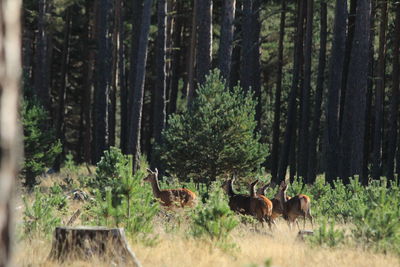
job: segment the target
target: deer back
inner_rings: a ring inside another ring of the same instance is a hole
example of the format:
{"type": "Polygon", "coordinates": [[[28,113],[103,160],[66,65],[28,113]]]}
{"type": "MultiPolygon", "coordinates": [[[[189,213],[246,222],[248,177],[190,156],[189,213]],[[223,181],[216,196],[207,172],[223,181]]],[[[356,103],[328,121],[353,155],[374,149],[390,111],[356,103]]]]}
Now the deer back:
{"type": "Polygon", "coordinates": [[[181,188],[179,189],[167,189],[161,190],[160,196],[162,204],[165,206],[178,206],[183,207],[188,206],[192,206],[195,204],[196,200],[196,194],[193,192],[185,188],[181,188]]]}

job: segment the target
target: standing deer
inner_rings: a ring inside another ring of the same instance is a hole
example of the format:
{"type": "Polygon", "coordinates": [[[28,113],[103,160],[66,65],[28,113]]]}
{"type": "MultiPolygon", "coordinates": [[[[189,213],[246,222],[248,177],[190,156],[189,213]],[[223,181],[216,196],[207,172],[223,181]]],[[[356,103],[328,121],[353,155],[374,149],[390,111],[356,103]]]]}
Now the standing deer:
{"type": "Polygon", "coordinates": [[[258,180],[256,180],[249,185],[250,196],[251,198],[250,210],[253,216],[256,217],[263,225],[264,219],[268,223],[270,230],[271,228],[271,222],[274,223],[271,217],[272,215],[273,205],[271,201],[266,197],[262,195],[257,195],[256,192],[255,187],[258,182],[258,180]]]}
{"type": "Polygon", "coordinates": [[[159,186],[158,177],[158,172],[157,167],[154,172],[147,168],[148,176],[143,180],[146,182],[150,182],[152,187],[153,193],[155,198],[159,200],[162,206],[171,207],[187,207],[185,206],[191,207],[195,205],[196,201],[196,194],[193,192],[185,188],[175,189],[167,189],[161,190],[159,186]]]}
{"type": "MultiPolygon", "coordinates": [[[[280,202],[279,197],[280,192],[278,188],[278,191],[274,198],[270,200],[272,201],[273,207],[272,212],[271,219],[274,220],[279,217],[282,216],[283,212],[280,202]]],[[[270,186],[270,183],[267,183],[267,184],[257,190],[257,195],[262,196],[266,196],[265,193],[266,189],[270,186]]],[[[290,196],[286,196],[287,200],[291,199],[291,197],[290,196]]]]}
{"type": "Polygon", "coordinates": [[[297,195],[287,200],[286,192],[288,188],[288,184],[283,180],[279,189],[279,197],[280,201],[284,219],[288,220],[289,226],[295,221],[299,229],[300,229],[297,219],[297,217],[302,216],[304,220],[304,224],[303,226],[305,229],[306,216],[310,221],[313,228],[313,218],[311,214],[311,201],[309,197],[303,194],[297,195]]]}
{"type": "Polygon", "coordinates": [[[250,207],[250,203],[251,199],[250,196],[240,194],[236,194],[233,189],[233,183],[235,179],[234,176],[233,178],[226,181],[222,184],[222,188],[225,190],[228,195],[229,201],[229,205],[230,209],[241,214],[246,215],[251,215],[250,207]]]}

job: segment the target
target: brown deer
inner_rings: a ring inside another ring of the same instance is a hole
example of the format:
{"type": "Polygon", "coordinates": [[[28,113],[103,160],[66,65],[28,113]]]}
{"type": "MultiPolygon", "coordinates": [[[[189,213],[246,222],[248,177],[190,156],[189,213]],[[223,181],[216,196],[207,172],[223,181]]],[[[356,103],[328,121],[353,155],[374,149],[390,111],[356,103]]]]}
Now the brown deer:
{"type": "MultiPolygon", "coordinates": [[[[279,194],[280,192],[278,188],[278,191],[274,198],[270,200],[272,201],[273,206],[271,218],[273,221],[277,218],[281,216],[282,216],[283,212],[281,206],[279,198],[279,194]]],[[[266,189],[270,186],[270,183],[267,183],[267,184],[257,190],[257,195],[262,196],[266,196],[265,193],[266,189]]],[[[288,196],[287,195],[287,200],[288,200],[292,197],[288,196]]]]}
{"type": "Polygon", "coordinates": [[[185,188],[175,189],[167,189],[161,190],[159,186],[158,177],[158,172],[157,167],[154,172],[147,168],[148,176],[143,180],[146,182],[150,182],[151,184],[154,196],[158,200],[159,200],[161,205],[167,207],[193,207],[196,203],[196,194],[193,192],[185,188]]]}
{"type": "Polygon", "coordinates": [[[225,190],[228,195],[229,201],[229,206],[231,210],[239,213],[245,215],[251,215],[250,206],[250,200],[251,200],[250,196],[245,195],[241,194],[236,194],[233,189],[233,183],[235,179],[235,177],[233,177],[233,178],[226,181],[222,184],[222,188],[225,190]]]}
{"type": "Polygon", "coordinates": [[[251,197],[250,208],[251,214],[255,217],[263,224],[264,220],[267,221],[269,227],[271,230],[271,222],[274,223],[271,217],[272,215],[273,205],[271,201],[266,197],[262,195],[257,195],[256,192],[255,188],[256,184],[260,181],[256,180],[249,185],[250,197],[251,197]]]}
{"type": "Polygon", "coordinates": [[[313,218],[311,214],[311,201],[309,197],[303,194],[300,194],[288,199],[286,195],[286,192],[288,188],[288,184],[284,181],[282,181],[279,190],[279,197],[283,214],[284,219],[288,221],[290,229],[292,224],[295,220],[299,230],[300,228],[296,217],[302,216],[304,220],[304,224],[303,226],[305,229],[306,217],[310,220],[312,228],[313,226],[313,218]]]}

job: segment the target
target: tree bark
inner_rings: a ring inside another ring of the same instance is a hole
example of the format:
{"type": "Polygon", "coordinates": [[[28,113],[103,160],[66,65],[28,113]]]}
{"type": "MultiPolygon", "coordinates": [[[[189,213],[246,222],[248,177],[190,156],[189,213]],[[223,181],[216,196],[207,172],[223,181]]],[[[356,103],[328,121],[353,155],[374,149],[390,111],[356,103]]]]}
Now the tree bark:
{"type": "MultiPolygon", "coordinates": [[[[212,50],[212,0],[201,0],[196,2],[197,4],[197,15],[196,19],[197,29],[197,43],[196,64],[197,66],[196,71],[196,75],[197,81],[200,85],[204,83],[206,76],[209,72],[211,68],[212,50]]],[[[191,98],[195,96],[195,92],[189,93],[191,98]]]]}
{"type": "Polygon", "coordinates": [[[320,2],[320,47],[318,69],[316,90],[315,97],[314,115],[313,119],[310,137],[309,150],[308,168],[307,183],[314,183],[316,178],[317,171],[316,169],[318,161],[317,158],[317,145],[318,137],[320,130],[320,122],[322,110],[321,109],[324,87],[325,74],[326,58],[327,34],[327,6],[326,2],[320,2]]]}
{"type": "Polygon", "coordinates": [[[236,0],[224,0],[223,13],[222,19],[220,41],[218,55],[218,62],[219,68],[223,77],[225,78],[228,85],[230,84],[229,80],[230,80],[229,76],[230,74],[232,54],[233,44],[233,37],[234,23],[233,25],[234,20],[236,0]]]}
{"type": "Polygon", "coordinates": [[[41,103],[47,111],[50,111],[50,90],[47,85],[47,66],[48,62],[47,43],[46,18],[47,6],[47,0],[39,0],[38,4],[39,8],[38,21],[38,29],[36,38],[37,42],[35,52],[35,61],[34,78],[34,82],[35,94],[41,103]]]}
{"type": "Polygon", "coordinates": [[[19,119],[20,81],[22,69],[21,64],[20,13],[22,0],[2,0],[0,3],[0,87],[1,94],[0,99],[0,266],[11,266],[12,246],[14,242],[13,237],[14,223],[12,217],[15,212],[12,203],[12,198],[16,179],[22,157],[22,130],[20,126],[19,119]]]}
{"type": "Polygon", "coordinates": [[[176,112],[177,104],[178,91],[180,74],[182,67],[181,59],[182,57],[182,32],[184,28],[182,9],[183,4],[179,1],[175,2],[176,8],[176,12],[175,17],[173,20],[173,27],[172,40],[173,44],[172,55],[171,71],[170,86],[169,99],[167,107],[168,107],[168,114],[172,114],[176,112]]]}
{"type": "Polygon", "coordinates": [[[338,171],[340,158],[339,138],[340,128],[339,118],[340,110],[341,86],[344,64],[344,60],[346,45],[346,22],[345,18],[347,17],[347,0],[336,0],[335,15],[332,48],[329,70],[329,74],[328,89],[326,107],[326,122],[325,131],[326,157],[325,159],[326,163],[326,180],[331,183],[340,175],[338,171]]]}
{"type": "Polygon", "coordinates": [[[286,126],[284,140],[280,157],[277,180],[273,182],[278,183],[284,179],[288,163],[290,152],[292,149],[292,153],[296,153],[295,150],[294,137],[296,129],[295,130],[297,103],[296,105],[297,92],[299,89],[300,73],[301,63],[303,52],[303,44],[304,22],[304,12],[305,4],[302,0],[298,0],[297,13],[297,26],[296,33],[294,58],[293,69],[293,73],[291,89],[289,95],[289,99],[286,126]]]}
{"type": "Polygon", "coordinates": [[[400,5],[398,2],[395,6],[395,27],[393,37],[394,37],[393,44],[393,59],[392,80],[392,84],[390,101],[389,120],[388,144],[387,163],[387,178],[394,181],[394,162],[396,154],[396,149],[398,146],[398,138],[397,134],[398,128],[399,104],[399,84],[400,62],[400,55],[399,57],[400,49],[400,5]]]}
{"type": "Polygon", "coordinates": [[[101,0],[99,3],[99,11],[97,25],[98,23],[97,30],[97,56],[96,63],[97,67],[96,71],[97,77],[97,82],[95,90],[95,94],[94,133],[93,131],[94,137],[93,139],[94,143],[94,163],[98,162],[103,154],[104,150],[108,148],[109,135],[108,128],[108,112],[110,85],[109,75],[111,70],[110,69],[111,64],[109,56],[109,45],[106,43],[109,42],[107,34],[108,26],[108,20],[109,0],[101,0]]]}
{"type": "Polygon", "coordinates": [[[365,136],[367,91],[368,69],[369,54],[370,48],[370,34],[371,4],[370,0],[358,0],[357,7],[357,15],[351,56],[349,66],[349,71],[347,80],[346,99],[344,109],[344,115],[342,124],[341,151],[342,157],[340,170],[342,179],[345,183],[349,183],[349,177],[355,174],[362,174],[365,136]]]}
{"type": "Polygon", "coordinates": [[[123,153],[131,153],[129,146],[129,143],[131,138],[130,133],[132,126],[130,125],[133,114],[131,114],[133,104],[135,100],[134,99],[137,70],[139,66],[138,53],[139,48],[140,34],[142,26],[143,0],[132,0],[133,9],[132,20],[131,47],[130,63],[129,76],[129,83],[127,97],[127,108],[126,121],[121,121],[121,125],[124,125],[126,130],[126,139],[123,144],[122,149],[123,153]]]}
{"type": "MultiPolygon", "coordinates": [[[[56,130],[57,138],[60,140],[62,144],[65,144],[65,117],[64,119],[65,111],[66,87],[68,76],[69,52],[69,44],[71,24],[71,12],[69,6],[66,10],[65,19],[65,25],[63,45],[63,49],[61,61],[61,81],[60,86],[58,92],[58,105],[56,125],[56,130]]],[[[62,159],[65,153],[64,148],[63,151],[57,158],[54,165],[54,169],[59,172],[62,159]]]]}
{"type": "Polygon", "coordinates": [[[133,168],[136,172],[139,163],[140,149],[140,137],[142,118],[142,114],[145,78],[149,33],[151,13],[152,0],[145,0],[143,8],[143,11],[141,23],[141,29],[139,39],[139,43],[137,57],[136,69],[135,86],[131,113],[130,122],[130,130],[128,146],[128,153],[133,155],[133,168]]]}
{"type": "Polygon", "coordinates": [[[197,38],[196,33],[198,12],[197,9],[197,2],[202,0],[193,0],[192,17],[192,23],[190,41],[189,53],[188,60],[188,68],[187,73],[188,71],[187,96],[187,101],[189,106],[191,102],[194,94],[195,87],[194,80],[195,71],[196,51],[196,42],[197,38]]]}
{"type": "Polygon", "coordinates": [[[304,83],[302,89],[302,105],[300,125],[299,134],[299,164],[298,168],[299,172],[298,175],[303,178],[306,183],[308,183],[307,169],[308,167],[309,134],[310,118],[310,97],[311,85],[312,45],[313,20],[314,10],[314,0],[307,0],[306,34],[305,38],[304,53],[304,83]]]}
{"type": "Polygon", "coordinates": [[[284,43],[285,30],[286,12],[286,0],[282,0],[281,7],[280,28],[280,32],[278,44],[278,55],[277,76],[275,97],[274,110],[273,135],[273,142],[271,156],[271,172],[272,180],[276,181],[277,179],[279,152],[279,147],[280,143],[279,140],[280,134],[281,106],[282,84],[283,55],[284,43]]]}
{"type": "MultiPolygon", "coordinates": [[[[154,141],[154,145],[160,145],[162,141],[161,134],[165,126],[166,118],[166,109],[165,105],[166,91],[166,37],[167,33],[166,28],[166,22],[167,4],[166,0],[158,0],[157,14],[158,22],[158,30],[156,48],[156,71],[157,75],[155,88],[154,93],[153,133],[154,141]]],[[[152,162],[151,167],[154,168],[158,166],[160,162],[158,156],[153,153],[151,158],[152,162]]]]}
{"type": "Polygon", "coordinates": [[[237,85],[238,85],[240,76],[240,63],[242,40],[242,22],[243,18],[242,9],[242,0],[237,0],[236,2],[235,15],[234,24],[233,47],[231,59],[231,67],[229,77],[229,87],[232,88],[237,85]]]}
{"type": "Polygon", "coordinates": [[[373,164],[372,177],[377,180],[381,176],[382,164],[382,142],[383,120],[384,99],[385,79],[385,65],[386,43],[386,30],[388,18],[387,17],[387,1],[379,1],[381,11],[380,16],[379,41],[377,71],[375,78],[376,85],[375,102],[375,120],[374,129],[373,152],[373,164]]]}

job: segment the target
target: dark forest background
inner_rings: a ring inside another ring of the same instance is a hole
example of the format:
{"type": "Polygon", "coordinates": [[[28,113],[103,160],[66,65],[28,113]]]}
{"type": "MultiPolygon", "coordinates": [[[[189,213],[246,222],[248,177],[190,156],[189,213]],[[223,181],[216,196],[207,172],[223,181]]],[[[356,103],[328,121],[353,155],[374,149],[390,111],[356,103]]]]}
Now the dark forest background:
{"type": "Polygon", "coordinates": [[[23,71],[25,99],[36,99],[50,115],[48,126],[62,143],[62,154],[55,159],[54,168],[59,169],[67,154],[72,154],[76,162],[93,164],[98,162],[105,151],[111,146],[120,147],[123,153],[134,155],[135,167],[140,153],[145,155],[153,167],[159,166],[159,160],[153,152],[156,144],[162,143],[162,130],[168,126],[168,116],[189,109],[198,87],[212,68],[219,68],[229,88],[240,84],[244,91],[251,91],[257,101],[255,117],[262,142],[268,145],[270,153],[264,164],[275,182],[281,181],[289,167],[291,177],[300,176],[308,183],[314,183],[317,174],[325,173],[327,181],[331,182],[338,177],[349,183],[350,176],[359,175],[362,183],[384,176],[393,180],[400,173],[399,132],[399,85],[400,5],[399,1],[371,0],[280,0],[192,0],[23,0],[23,71]]]}

